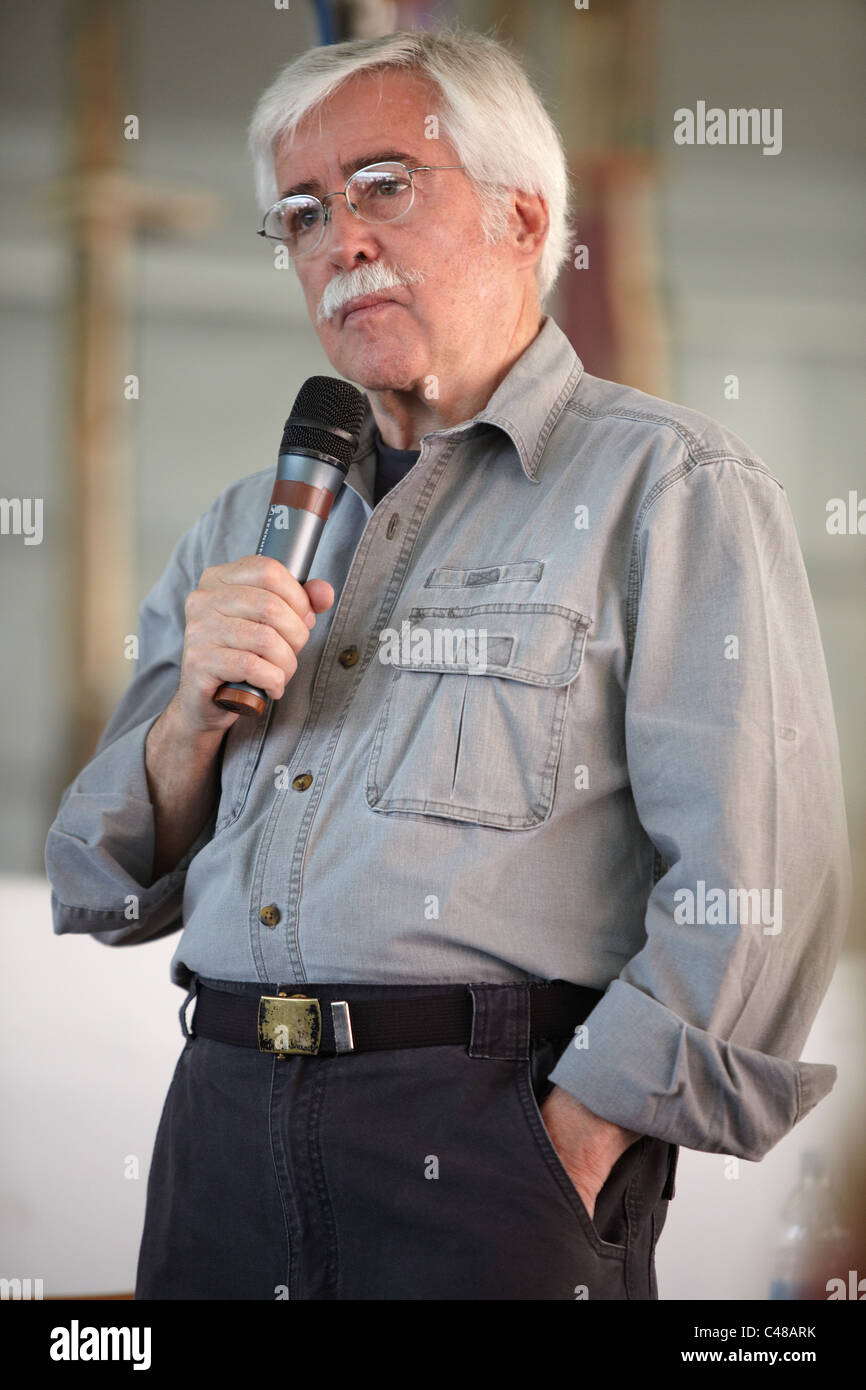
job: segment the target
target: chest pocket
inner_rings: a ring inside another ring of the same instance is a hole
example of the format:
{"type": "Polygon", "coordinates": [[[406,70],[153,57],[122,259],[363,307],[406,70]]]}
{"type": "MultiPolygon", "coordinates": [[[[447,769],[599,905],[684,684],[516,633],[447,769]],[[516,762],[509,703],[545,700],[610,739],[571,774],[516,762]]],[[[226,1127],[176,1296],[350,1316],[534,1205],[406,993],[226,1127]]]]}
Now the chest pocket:
{"type": "Polygon", "coordinates": [[[259,718],[241,715],[230,728],[223,743],[220,769],[221,793],[214,835],[238,819],[246,803],[253,777],[259,761],[274,709],[274,702],[270,700],[264,716],[259,718]]]}
{"type": "Polygon", "coordinates": [[[549,818],[552,808],[570,686],[580,670],[590,618],[572,609],[552,604],[489,603],[466,607],[414,608],[393,660],[394,669],[376,728],[368,768],[366,796],[370,808],[381,813],[405,813],[513,830],[531,828],[549,818]],[[463,648],[453,639],[449,650],[447,632],[463,632],[463,648]]]}

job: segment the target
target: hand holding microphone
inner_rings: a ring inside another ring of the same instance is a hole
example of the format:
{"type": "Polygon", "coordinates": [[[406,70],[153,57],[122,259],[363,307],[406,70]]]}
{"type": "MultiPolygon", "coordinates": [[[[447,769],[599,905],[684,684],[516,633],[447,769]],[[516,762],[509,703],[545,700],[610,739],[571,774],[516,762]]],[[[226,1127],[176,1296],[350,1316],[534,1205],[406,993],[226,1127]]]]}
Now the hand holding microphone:
{"type": "Polygon", "coordinates": [[[241,715],[261,716],[269,698],[279,699],[298,666],[298,654],[306,643],[317,613],[327,610],[335,600],[332,586],[322,579],[305,582],[326,520],[353,457],[367,404],[364,396],[349,384],[333,378],[313,377],[302,386],[284,430],[273,493],[256,554],[206,569],[186,601],[186,628],[179,689],[173,702],[191,733],[225,730],[241,715]]]}
{"type": "Polygon", "coordinates": [[[179,688],[172,702],[189,735],[229,729],[240,713],[215,703],[216,692],[225,686],[226,679],[259,689],[266,698],[279,699],[298,667],[298,655],[308,640],[317,613],[326,611],[335,600],[332,586],[317,578],[302,587],[277,560],[251,554],[233,562],[205,569],[197,589],[186,600],[186,630],[179,688]]]}

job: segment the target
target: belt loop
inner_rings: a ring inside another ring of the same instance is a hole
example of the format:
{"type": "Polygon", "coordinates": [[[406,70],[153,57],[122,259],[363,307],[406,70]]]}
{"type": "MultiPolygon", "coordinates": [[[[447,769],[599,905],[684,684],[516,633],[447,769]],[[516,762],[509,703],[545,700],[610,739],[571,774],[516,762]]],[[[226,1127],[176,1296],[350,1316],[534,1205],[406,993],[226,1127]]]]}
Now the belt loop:
{"type": "Polygon", "coordinates": [[[473,1006],[472,1031],[468,1050],[469,1056],[491,1059],[528,1059],[530,1039],[530,996],[528,982],[509,982],[504,984],[478,983],[469,985],[473,1006]]]}
{"type": "Polygon", "coordinates": [[[198,977],[194,975],[192,984],[179,1010],[179,1019],[184,1037],[188,1039],[196,1036],[195,1032],[190,1030],[187,1024],[186,1011],[190,1002],[197,996],[198,984],[198,977]]]}

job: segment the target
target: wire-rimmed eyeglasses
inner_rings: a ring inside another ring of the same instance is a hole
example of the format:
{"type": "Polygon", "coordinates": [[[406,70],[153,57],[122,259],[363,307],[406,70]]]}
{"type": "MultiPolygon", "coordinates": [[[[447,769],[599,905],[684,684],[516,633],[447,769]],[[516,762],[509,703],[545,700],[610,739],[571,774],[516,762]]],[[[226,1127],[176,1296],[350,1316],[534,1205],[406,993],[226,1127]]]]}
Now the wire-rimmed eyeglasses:
{"type": "Polygon", "coordinates": [[[397,160],[366,165],[352,174],[342,190],[326,194],[320,199],[310,194],[290,195],[277,202],[266,212],[258,235],[284,243],[293,259],[308,254],[316,249],[322,240],[331,212],[326,200],[344,195],[349,208],[354,215],[367,222],[382,223],[394,221],[403,216],[413,206],[415,193],[413,176],[416,172],[461,169],[466,166],[417,166],[410,168],[397,160]]]}

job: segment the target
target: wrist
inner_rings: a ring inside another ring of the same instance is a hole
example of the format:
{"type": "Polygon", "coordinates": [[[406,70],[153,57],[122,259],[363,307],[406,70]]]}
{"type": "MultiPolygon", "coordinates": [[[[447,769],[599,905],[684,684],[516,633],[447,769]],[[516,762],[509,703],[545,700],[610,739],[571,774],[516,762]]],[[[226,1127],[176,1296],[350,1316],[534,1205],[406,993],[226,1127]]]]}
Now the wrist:
{"type": "Polygon", "coordinates": [[[189,725],[176,694],[150,729],[146,746],[157,745],[162,749],[183,753],[187,761],[190,755],[208,760],[214,756],[231,724],[220,728],[203,728],[189,725]]]}
{"type": "Polygon", "coordinates": [[[606,1174],[624,1151],[641,1137],[639,1133],[623,1127],[596,1114],[564,1088],[554,1085],[545,1105],[553,1104],[567,1121],[568,1131],[568,1146],[579,1159],[588,1166],[606,1174]]]}

